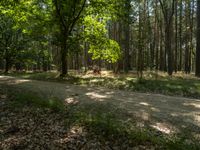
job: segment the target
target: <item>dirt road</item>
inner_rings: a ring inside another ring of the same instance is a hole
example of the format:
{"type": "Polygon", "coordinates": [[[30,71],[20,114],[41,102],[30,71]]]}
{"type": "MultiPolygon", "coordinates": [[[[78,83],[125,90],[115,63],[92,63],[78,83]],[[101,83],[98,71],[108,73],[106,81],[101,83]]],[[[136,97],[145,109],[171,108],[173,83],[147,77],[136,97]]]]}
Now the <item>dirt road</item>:
{"type": "Polygon", "coordinates": [[[117,114],[125,121],[131,121],[135,122],[136,126],[141,126],[147,125],[165,134],[178,133],[189,133],[193,136],[198,137],[200,136],[200,100],[196,99],[192,99],[180,97],[164,96],[165,95],[138,93],[125,91],[115,90],[103,88],[99,88],[83,86],[52,82],[48,82],[31,80],[27,80],[21,79],[5,76],[0,76],[0,85],[6,85],[20,89],[24,89],[32,91],[45,96],[56,97],[70,104],[73,103],[77,103],[77,106],[87,107],[93,111],[99,109],[103,112],[111,111],[117,114]]]}

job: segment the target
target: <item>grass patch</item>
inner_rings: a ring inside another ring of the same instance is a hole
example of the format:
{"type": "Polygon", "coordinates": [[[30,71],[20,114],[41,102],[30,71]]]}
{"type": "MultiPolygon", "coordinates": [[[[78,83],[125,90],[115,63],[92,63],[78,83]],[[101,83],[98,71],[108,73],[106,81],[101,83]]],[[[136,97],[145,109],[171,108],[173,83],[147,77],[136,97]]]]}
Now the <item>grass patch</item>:
{"type": "Polygon", "coordinates": [[[53,98],[44,98],[35,94],[31,92],[27,92],[21,93],[19,95],[19,93],[11,92],[10,94],[12,93],[12,96],[8,96],[11,97],[11,106],[14,107],[19,107],[28,106],[32,107],[47,108],[57,112],[60,111],[64,111],[65,108],[63,102],[57,98],[51,97],[53,98]]]}

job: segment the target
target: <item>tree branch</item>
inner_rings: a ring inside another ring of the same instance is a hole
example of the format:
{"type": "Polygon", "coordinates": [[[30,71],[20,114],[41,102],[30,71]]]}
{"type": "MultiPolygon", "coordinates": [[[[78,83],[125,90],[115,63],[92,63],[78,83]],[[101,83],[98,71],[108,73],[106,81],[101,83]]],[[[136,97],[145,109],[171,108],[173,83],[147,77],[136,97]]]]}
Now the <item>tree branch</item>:
{"type": "Polygon", "coordinates": [[[64,21],[63,17],[61,13],[60,7],[58,5],[58,0],[54,0],[56,8],[56,11],[61,23],[64,28],[65,32],[67,29],[67,27],[64,21]]]}
{"type": "Polygon", "coordinates": [[[72,23],[69,28],[68,34],[71,34],[72,31],[74,26],[75,26],[75,24],[79,18],[85,6],[86,2],[86,0],[84,0],[83,4],[82,5],[80,10],[77,15],[73,20],[72,23]]]}

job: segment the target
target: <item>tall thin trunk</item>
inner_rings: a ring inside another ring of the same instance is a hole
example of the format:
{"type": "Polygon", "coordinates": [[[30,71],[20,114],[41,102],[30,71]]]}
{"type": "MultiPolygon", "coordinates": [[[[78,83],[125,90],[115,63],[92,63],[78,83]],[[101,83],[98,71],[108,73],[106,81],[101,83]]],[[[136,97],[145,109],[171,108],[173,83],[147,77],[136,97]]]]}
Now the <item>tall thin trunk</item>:
{"type": "Polygon", "coordinates": [[[173,71],[173,57],[172,44],[172,40],[171,35],[172,37],[171,33],[173,32],[173,25],[171,21],[168,26],[165,27],[165,49],[167,56],[167,70],[169,75],[172,75],[173,71]]]}
{"type": "Polygon", "coordinates": [[[183,45],[182,40],[182,20],[183,16],[182,18],[183,11],[182,13],[183,9],[183,5],[182,7],[183,3],[182,5],[183,1],[181,0],[179,6],[180,4],[180,8],[179,21],[179,65],[178,70],[181,71],[182,69],[182,43],[183,45]]]}
{"type": "Polygon", "coordinates": [[[174,64],[174,71],[177,72],[178,68],[177,70],[178,62],[178,3],[176,0],[175,5],[175,57],[174,61],[175,59],[174,64]]]}
{"type": "Polygon", "coordinates": [[[197,35],[196,39],[197,43],[196,50],[196,73],[195,71],[196,76],[200,77],[200,0],[197,0],[197,34],[195,35],[197,35]]]}
{"type": "Polygon", "coordinates": [[[126,14],[126,22],[124,26],[125,36],[125,44],[124,59],[124,72],[127,73],[128,73],[128,72],[130,69],[130,61],[129,57],[130,58],[129,54],[130,44],[130,28],[129,24],[130,20],[129,18],[130,18],[129,14],[130,15],[131,4],[130,3],[131,1],[130,0],[126,0],[125,6],[127,11],[126,14]]]}

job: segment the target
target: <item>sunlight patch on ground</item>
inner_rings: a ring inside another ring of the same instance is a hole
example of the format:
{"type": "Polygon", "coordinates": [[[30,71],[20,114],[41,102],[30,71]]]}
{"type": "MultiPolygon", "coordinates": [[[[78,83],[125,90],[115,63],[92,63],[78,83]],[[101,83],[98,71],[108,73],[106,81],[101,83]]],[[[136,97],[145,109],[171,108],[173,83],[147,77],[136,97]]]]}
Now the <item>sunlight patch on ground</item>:
{"type": "Polygon", "coordinates": [[[86,93],[86,95],[93,99],[98,99],[98,101],[104,101],[102,99],[108,98],[108,96],[106,95],[102,95],[95,92],[88,92],[90,93],[86,93]]]}
{"type": "Polygon", "coordinates": [[[21,79],[19,80],[15,80],[15,84],[25,83],[26,82],[30,82],[30,80],[25,79],[21,79]]]}
{"type": "Polygon", "coordinates": [[[98,101],[105,101],[103,100],[109,97],[106,95],[102,95],[98,93],[94,92],[89,92],[85,94],[87,95],[85,96],[88,96],[92,99],[94,99],[98,101]]]}
{"type": "Polygon", "coordinates": [[[174,117],[178,117],[180,115],[176,113],[171,113],[171,116],[174,117]]]}
{"type": "Polygon", "coordinates": [[[111,95],[115,93],[112,91],[110,92],[106,92],[106,95],[111,95]]]}
{"type": "Polygon", "coordinates": [[[151,107],[150,109],[155,112],[160,112],[160,110],[154,107],[151,107]]]}
{"type": "Polygon", "coordinates": [[[64,100],[65,104],[77,104],[78,102],[75,98],[71,97],[69,98],[67,98],[64,100]]]}
{"type": "Polygon", "coordinates": [[[0,76],[0,80],[8,83],[12,85],[13,84],[18,84],[26,82],[30,82],[32,80],[24,79],[17,79],[12,77],[6,76],[0,76]]]}
{"type": "Polygon", "coordinates": [[[78,126],[75,126],[71,127],[71,128],[68,133],[66,133],[64,137],[55,141],[55,142],[63,144],[63,143],[67,143],[67,142],[75,140],[77,138],[82,135],[87,134],[83,132],[83,128],[78,126]]]}
{"type": "Polygon", "coordinates": [[[11,77],[0,76],[0,79],[4,79],[13,78],[11,77]]]}
{"type": "Polygon", "coordinates": [[[197,124],[200,126],[200,114],[196,115],[195,114],[194,118],[197,124]]]}
{"type": "Polygon", "coordinates": [[[166,134],[170,134],[172,132],[168,127],[167,128],[165,124],[159,123],[154,124],[156,125],[151,125],[151,127],[161,132],[166,134]]]}
{"type": "Polygon", "coordinates": [[[182,115],[185,119],[184,120],[184,122],[191,123],[196,126],[200,127],[200,112],[198,111],[190,111],[190,113],[181,113],[181,117],[182,115]]]}
{"type": "Polygon", "coordinates": [[[145,102],[141,102],[138,104],[145,106],[149,106],[149,104],[145,102]]]}
{"type": "Polygon", "coordinates": [[[185,103],[182,105],[187,106],[192,106],[196,108],[200,108],[200,103],[185,103]]]}
{"type": "Polygon", "coordinates": [[[148,121],[150,118],[150,114],[146,112],[143,110],[141,110],[140,114],[139,111],[136,115],[136,117],[138,117],[145,121],[148,121]]]}

